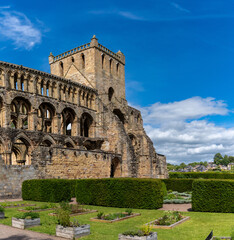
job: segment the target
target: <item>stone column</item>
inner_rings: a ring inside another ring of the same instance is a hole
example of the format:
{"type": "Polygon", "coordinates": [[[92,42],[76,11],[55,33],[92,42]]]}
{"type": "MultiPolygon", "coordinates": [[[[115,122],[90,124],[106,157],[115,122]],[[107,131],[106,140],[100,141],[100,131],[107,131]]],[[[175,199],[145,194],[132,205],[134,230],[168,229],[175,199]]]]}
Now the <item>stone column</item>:
{"type": "Polygon", "coordinates": [[[2,127],[4,128],[8,128],[10,127],[11,119],[11,110],[10,106],[12,105],[8,104],[5,103],[2,108],[2,127]]]}

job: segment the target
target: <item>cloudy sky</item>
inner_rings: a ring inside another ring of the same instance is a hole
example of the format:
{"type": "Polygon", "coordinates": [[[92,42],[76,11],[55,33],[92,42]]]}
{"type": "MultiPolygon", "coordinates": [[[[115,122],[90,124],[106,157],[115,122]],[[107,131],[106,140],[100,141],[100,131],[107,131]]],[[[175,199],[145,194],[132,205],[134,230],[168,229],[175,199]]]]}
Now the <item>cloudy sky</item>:
{"type": "Polygon", "coordinates": [[[126,93],[128,102],[142,111],[146,131],[153,141],[157,152],[167,155],[168,162],[174,163],[198,161],[211,161],[215,153],[219,152],[223,154],[234,155],[234,92],[233,88],[234,74],[234,4],[233,0],[200,0],[196,1],[180,0],[151,0],[139,1],[133,0],[93,1],[79,1],[75,0],[57,1],[0,0],[0,60],[14,63],[49,72],[48,56],[51,51],[56,55],[90,41],[93,34],[98,37],[99,42],[115,52],[120,50],[126,55],[126,93]]]}

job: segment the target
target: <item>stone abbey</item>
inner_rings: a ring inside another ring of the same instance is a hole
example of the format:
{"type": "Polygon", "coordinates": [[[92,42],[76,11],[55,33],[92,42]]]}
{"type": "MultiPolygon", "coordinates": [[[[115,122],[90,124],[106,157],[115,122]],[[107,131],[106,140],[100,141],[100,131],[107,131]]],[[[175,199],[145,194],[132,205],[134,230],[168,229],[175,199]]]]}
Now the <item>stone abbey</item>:
{"type": "Polygon", "coordinates": [[[94,35],[90,43],[78,47],[57,56],[49,55],[49,62],[51,70],[51,74],[22,66],[0,61],[0,198],[7,198],[20,196],[22,182],[27,179],[58,178],[74,179],[83,178],[135,177],[144,178],[167,178],[166,157],[156,153],[152,142],[146,134],[143,127],[143,123],[140,111],[129,106],[125,97],[125,56],[120,52],[114,53],[99,43],[94,35]]]}

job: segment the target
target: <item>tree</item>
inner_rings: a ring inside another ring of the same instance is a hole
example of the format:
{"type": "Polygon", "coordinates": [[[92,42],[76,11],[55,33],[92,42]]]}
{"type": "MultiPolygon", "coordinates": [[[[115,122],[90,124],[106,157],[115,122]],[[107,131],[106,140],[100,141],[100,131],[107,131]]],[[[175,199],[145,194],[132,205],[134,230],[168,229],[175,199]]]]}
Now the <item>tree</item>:
{"type": "Polygon", "coordinates": [[[187,165],[185,163],[181,163],[180,165],[181,166],[179,167],[184,169],[187,165]]]}
{"type": "Polygon", "coordinates": [[[229,163],[234,163],[234,157],[233,156],[229,156],[229,163]]]}
{"type": "Polygon", "coordinates": [[[227,166],[229,163],[229,158],[226,154],[221,162],[221,164],[227,166]]]}
{"type": "Polygon", "coordinates": [[[214,162],[217,166],[218,165],[222,164],[223,157],[222,156],[220,153],[216,153],[214,157],[214,162]]]}

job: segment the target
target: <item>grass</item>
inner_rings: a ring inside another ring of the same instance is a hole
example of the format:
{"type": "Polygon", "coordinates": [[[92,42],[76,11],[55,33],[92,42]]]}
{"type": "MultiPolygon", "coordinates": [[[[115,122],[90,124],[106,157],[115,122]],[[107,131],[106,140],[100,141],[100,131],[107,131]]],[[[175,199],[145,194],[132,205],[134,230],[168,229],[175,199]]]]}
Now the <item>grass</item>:
{"type": "MultiPolygon", "coordinates": [[[[213,230],[215,236],[231,236],[234,227],[233,224],[234,214],[228,213],[213,213],[187,212],[182,214],[185,216],[191,216],[190,220],[172,229],[154,229],[158,234],[158,239],[161,240],[201,240],[207,237],[211,230],[213,230]]],[[[130,230],[138,228],[138,229],[144,224],[163,216],[164,212],[160,210],[151,210],[133,209],[133,213],[140,213],[142,215],[119,222],[111,223],[90,222],[90,218],[97,216],[97,213],[92,213],[73,217],[70,219],[78,219],[81,224],[91,224],[91,235],[81,238],[87,240],[118,240],[118,234],[130,230]]],[[[54,211],[53,210],[49,211],[40,212],[41,224],[43,225],[30,228],[28,229],[38,232],[46,233],[51,235],[55,235],[56,221],[56,217],[47,214],[54,211]]],[[[85,206],[86,209],[97,210],[106,214],[126,211],[125,209],[117,208],[111,208],[96,206],[85,206]]],[[[11,226],[11,217],[18,213],[17,208],[6,208],[5,211],[6,219],[0,219],[0,223],[11,226]]],[[[26,203],[36,203],[38,207],[46,203],[30,202],[26,203]]]]}

